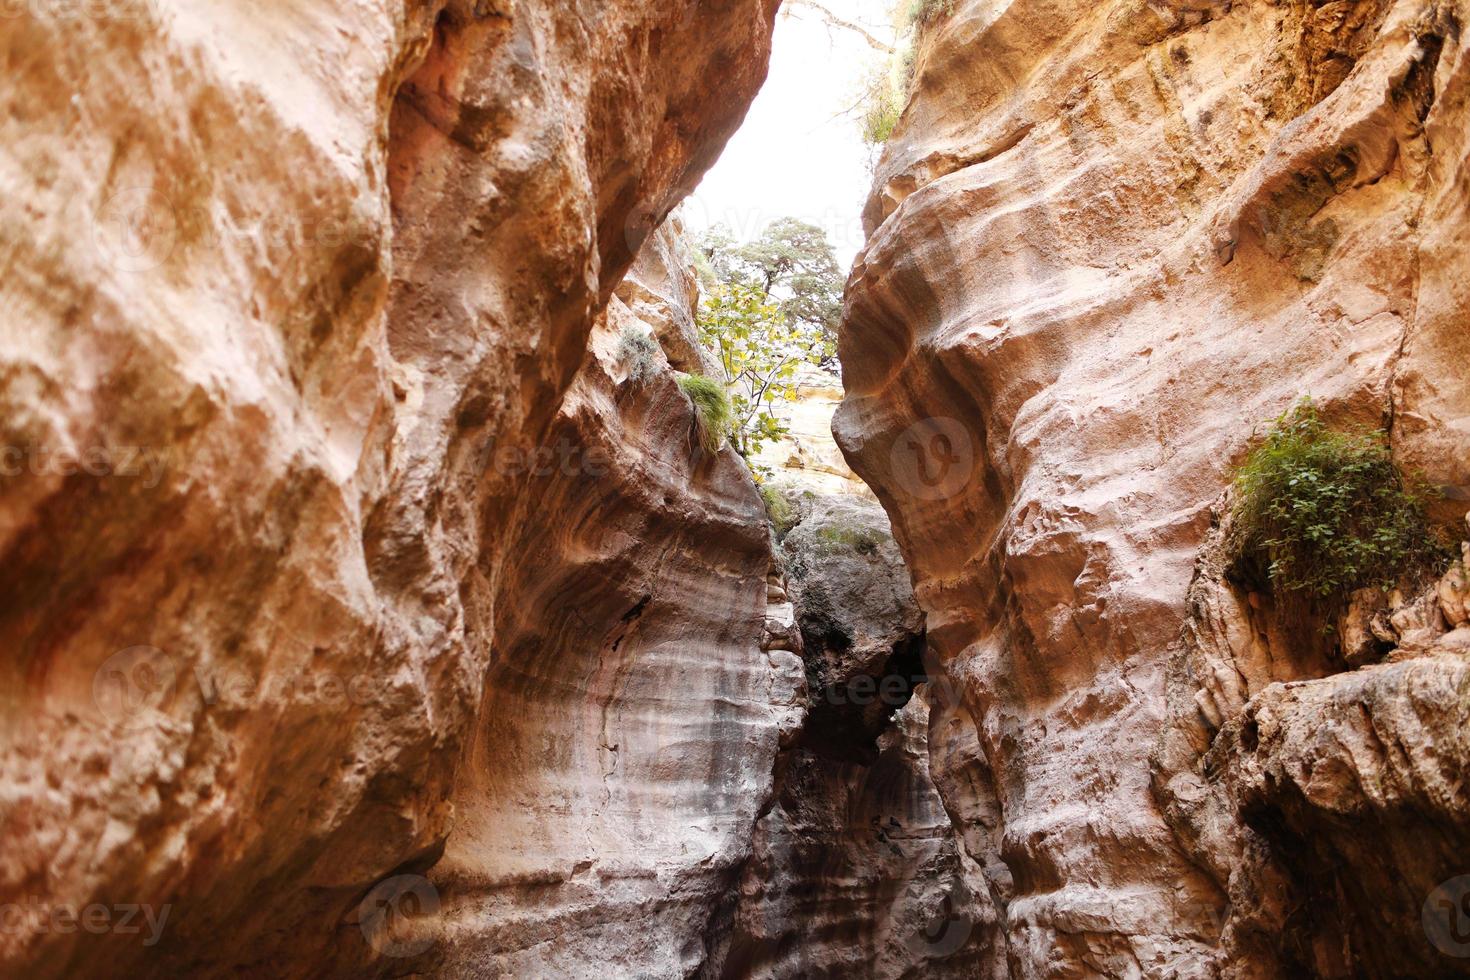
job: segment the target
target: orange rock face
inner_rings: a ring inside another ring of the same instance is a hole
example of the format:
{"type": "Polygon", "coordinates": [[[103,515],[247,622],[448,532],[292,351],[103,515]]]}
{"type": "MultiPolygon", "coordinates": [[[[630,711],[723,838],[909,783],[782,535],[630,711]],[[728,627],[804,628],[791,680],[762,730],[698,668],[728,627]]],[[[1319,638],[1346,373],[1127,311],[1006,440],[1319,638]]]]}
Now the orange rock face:
{"type": "MultiPolygon", "coordinates": [[[[769,781],[784,674],[760,651],[766,548],[758,498],[731,461],[682,458],[634,488],[625,482],[645,450],[674,453],[690,410],[663,371],[650,402],[619,404],[601,347],[565,405],[597,321],[645,238],[713,160],[763,78],[775,0],[579,3],[530,0],[203,6],[119,3],[11,5],[2,18],[0,396],[5,470],[0,489],[0,626],[3,699],[0,970],[28,975],[204,975],[242,969],[280,976],[401,972],[408,957],[441,956],[466,904],[513,879],[533,891],[553,879],[605,875],[650,902],[678,891],[685,870],[717,876],[769,781]],[[594,802],[630,857],[583,869],[583,822],[495,823],[520,803],[554,813],[594,802]],[[626,714],[720,691],[728,706],[717,739],[705,719],[598,716],[627,684],[626,714]],[[625,809],[652,798],[699,810],[699,829],[643,835],[625,809]],[[673,644],[675,607],[707,600],[719,612],[673,644]],[[432,866],[479,855],[481,880],[432,878],[432,866]],[[129,905],[166,919],[153,936],[135,908],[129,931],[112,928],[129,905]],[[626,671],[610,651],[665,650],[626,671]]],[[[681,944],[628,950],[630,968],[665,969],[700,955],[681,944]]]]}
{"type": "Polygon", "coordinates": [[[993,874],[1011,976],[1278,976],[1464,972],[1468,959],[1436,942],[1419,918],[1470,848],[1464,796],[1446,796],[1464,766],[1462,656],[1450,649],[1361,676],[1346,665],[1280,661],[1253,686],[1192,673],[1205,660],[1186,640],[1202,611],[1187,601],[1220,495],[1262,421],[1310,392],[1332,420],[1385,426],[1400,461],[1447,489],[1438,516],[1457,521],[1470,497],[1470,324],[1469,44],[1463,3],[1077,4],[960,0],[925,29],[915,67],[915,92],[881,163],[866,215],[870,237],[851,277],[841,349],[848,395],[833,427],[855,470],[875,488],[891,516],[929,622],[930,672],[957,695],[931,708],[931,731],[969,730],[981,751],[931,759],[935,779],[978,862],[999,854],[1006,872],[993,874]],[[1372,730],[1416,743],[1414,763],[1366,755],[1372,730]],[[1254,749],[1217,726],[1240,710],[1268,718],[1254,749]],[[1311,718],[1327,718],[1342,746],[1307,750],[1311,718]],[[1239,700],[1220,716],[1207,690],[1237,689],[1239,700]],[[1443,845],[1408,856],[1414,834],[1442,834],[1443,845]],[[1288,695],[1279,684],[1304,677],[1326,686],[1288,695]],[[1444,776],[1438,785],[1414,781],[1429,758],[1444,776]],[[1396,849],[1366,856],[1385,827],[1396,849]],[[1261,852],[1238,879],[1242,846],[1261,852]],[[1337,773],[1311,779],[1309,755],[1337,773]],[[1416,788],[1382,795],[1379,782],[1416,788]]]}
{"type": "Polygon", "coordinates": [[[690,975],[705,961],[707,924],[736,881],[759,811],[770,796],[779,741],[800,721],[805,681],[797,653],[763,642],[771,551],[762,505],[748,471],[732,449],[711,456],[700,448],[691,407],[665,363],[644,379],[635,376],[619,342],[626,330],[650,329],[615,298],[591,339],[590,354],[566,396],[525,485],[498,582],[496,643],[471,746],[452,793],[454,816],[443,857],[427,875],[440,905],[438,918],[410,934],[429,948],[407,965],[433,976],[690,975]]]}

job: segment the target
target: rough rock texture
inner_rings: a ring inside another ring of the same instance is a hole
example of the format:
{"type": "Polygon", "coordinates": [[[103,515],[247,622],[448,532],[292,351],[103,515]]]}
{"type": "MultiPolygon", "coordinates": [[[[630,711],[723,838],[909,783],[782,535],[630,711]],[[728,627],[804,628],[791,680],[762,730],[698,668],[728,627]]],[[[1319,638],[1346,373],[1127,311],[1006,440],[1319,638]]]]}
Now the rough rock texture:
{"type": "MultiPolygon", "coordinates": [[[[804,678],[798,654],[761,643],[769,615],[767,580],[771,557],[763,510],[745,466],[730,449],[710,457],[692,436],[693,411],[667,366],[649,381],[629,380],[615,343],[632,315],[616,297],[550,431],[549,444],[573,464],[552,466],[529,482],[518,535],[509,545],[495,627],[498,654],[488,674],[476,737],[453,794],[456,814],[444,858],[431,874],[443,906],[435,944],[418,968],[435,976],[686,976],[705,960],[704,930],[750,849],[751,827],[769,796],[778,741],[801,721],[804,678]]],[[[670,323],[690,312],[687,304],[654,319],[670,323]]]]}
{"type": "Polygon", "coordinates": [[[767,467],[772,473],[772,482],[781,486],[792,486],[821,495],[855,494],[874,500],[872,493],[850,468],[833,439],[831,421],[843,394],[840,380],[829,371],[809,364],[802,364],[794,380],[796,388],[794,401],[776,407],[788,430],[781,437],[766,444],[752,457],[753,464],[767,467]]]}
{"type": "MultiPolygon", "coordinates": [[[[674,453],[687,412],[664,377],[643,404],[617,403],[603,346],[563,410],[595,323],[646,236],[713,160],[763,78],[775,0],[504,0],[393,4],[350,0],[335,4],[27,4],[0,17],[0,267],[0,401],[6,469],[0,492],[1,904],[170,906],[161,942],[145,948],[136,934],[31,927],[0,930],[0,969],[30,976],[207,975],[234,969],[280,976],[401,972],[408,947],[381,941],[365,899],[381,880],[420,876],[447,854],[448,930],[472,902],[500,900],[505,881],[607,876],[606,902],[663,902],[693,865],[692,890],[710,889],[769,777],[781,673],[759,654],[764,547],[755,492],[729,461],[674,453]],[[585,456],[543,478],[528,451],[567,434],[635,466],[640,448],[665,454],[644,488],[588,476],[585,456]],[[592,799],[620,841],[604,864],[577,866],[604,839],[483,839],[514,800],[541,802],[514,833],[579,834],[590,818],[560,811],[592,799]],[[638,826],[632,805],[699,808],[702,826],[638,826]],[[680,644],[668,645],[675,619],[704,592],[713,605],[680,644]],[[662,659],[664,678],[609,654],[624,630],[624,646],[662,659]],[[719,691],[718,711],[688,715],[689,699],[719,691]],[[639,556],[628,537],[639,532],[658,544],[639,556]],[[608,526],[585,523],[601,494],[608,526]],[[543,772],[525,770],[528,751],[550,758],[543,772]],[[559,596],[577,603],[535,620],[559,596]],[[667,728],[641,713],[667,709],[667,728]]],[[[627,953],[673,971],[699,954],[670,931],[627,953]]],[[[699,919],[697,893],[659,914],[699,919]]],[[[575,879],[554,900],[576,909],[575,879]]]]}
{"type": "MultiPolygon", "coordinates": [[[[1453,629],[1440,607],[1457,605],[1464,566],[1459,563],[1418,592],[1363,590],[1343,619],[1370,608],[1372,642],[1349,653],[1350,630],[1336,648],[1302,632],[1270,595],[1250,591],[1230,575],[1228,506],[1206,542],[1191,589],[1183,649],[1170,666],[1167,726],[1156,757],[1159,799],[1182,842],[1227,890],[1229,903],[1222,911],[1220,965],[1229,975],[1393,976],[1470,974],[1455,945],[1436,947],[1424,909],[1435,887],[1465,874],[1465,844],[1470,838],[1470,790],[1463,778],[1470,752],[1470,630],[1453,629]]],[[[1450,936],[1463,932],[1456,918],[1444,923],[1450,936]]]]}
{"type": "MultiPolygon", "coordinates": [[[[881,163],[866,214],[870,237],[851,276],[841,348],[847,397],[834,425],[840,445],[888,509],[928,617],[929,673],[961,694],[954,705],[931,711],[931,732],[968,727],[981,753],[945,757],[934,740],[933,776],[975,853],[999,852],[1015,884],[1000,913],[1011,976],[1278,976],[1278,952],[1234,946],[1221,930],[1234,911],[1223,843],[1208,861],[1154,793],[1153,756],[1172,717],[1199,710],[1190,690],[1165,684],[1171,663],[1185,656],[1186,597],[1217,500],[1258,425],[1310,391],[1333,420],[1387,425],[1399,459],[1449,489],[1438,516],[1456,520],[1470,495],[1470,296],[1463,271],[1470,260],[1470,47],[1464,3],[1411,0],[1305,4],[959,0],[926,29],[915,66],[915,92],[881,163]]],[[[1269,772],[1296,773],[1308,756],[1296,718],[1329,703],[1343,731],[1399,730],[1451,785],[1469,760],[1454,732],[1456,665],[1391,666],[1256,706],[1273,719],[1267,760],[1233,757],[1242,796],[1221,834],[1237,837],[1269,772]]],[[[1301,969],[1393,975],[1392,959],[1450,971],[1467,962],[1443,956],[1402,918],[1366,926],[1333,956],[1296,957],[1301,969]]],[[[1403,863],[1405,904],[1431,874],[1394,850],[1362,855],[1382,826],[1365,809],[1340,815],[1306,863],[1362,860],[1370,881],[1403,863]]],[[[1444,851],[1470,852],[1455,800],[1440,799],[1406,824],[1395,835],[1442,834],[1444,851]]],[[[1296,832],[1325,826],[1321,796],[1296,797],[1283,781],[1272,805],[1296,832]]],[[[1208,747],[1208,738],[1183,755],[1161,756],[1160,787],[1208,747]]],[[[1328,903],[1369,916],[1363,897],[1347,891],[1328,903]]],[[[1305,873],[1271,858],[1284,877],[1305,873]]]]}
{"type": "Polygon", "coordinates": [[[704,975],[712,977],[969,976],[989,946],[987,929],[995,920],[983,871],[964,851],[929,775],[928,706],[922,669],[923,621],[883,511],[873,502],[807,493],[801,501],[804,518],[785,537],[781,549],[800,636],[806,671],[807,715],[778,762],[775,803],[761,817],[733,905],[712,930],[721,942],[704,975]]]}
{"type": "Polygon", "coordinates": [[[617,288],[616,296],[631,317],[647,326],[663,351],[670,366],[685,373],[707,373],[705,363],[708,357],[699,345],[695,313],[699,305],[699,283],[688,253],[681,221],[671,216],[655,232],[640,251],[627,275],[617,288]]]}

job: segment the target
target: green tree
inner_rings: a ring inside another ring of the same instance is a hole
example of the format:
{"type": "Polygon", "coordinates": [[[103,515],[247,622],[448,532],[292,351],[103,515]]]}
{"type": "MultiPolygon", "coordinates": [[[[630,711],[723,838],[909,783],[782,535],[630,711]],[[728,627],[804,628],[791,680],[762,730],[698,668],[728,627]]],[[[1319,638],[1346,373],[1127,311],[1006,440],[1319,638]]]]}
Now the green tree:
{"type": "Polygon", "coordinates": [[[795,376],[802,363],[818,363],[830,353],[831,341],[822,326],[790,317],[757,285],[738,279],[714,284],[702,304],[698,317],[701,341],[714,356],[729,392],[732,411],[731,440],[738,452],[747,457],[788,430],[776,411],[778,404],[796,400],[795,376]]]}
{"type": "Polygon", "coordinates": [[[698,316],[701,343],[713,354],[731,398],[733,417],[731,442],[746,458],[789,431],[777,411],[780,404],[796,400],[796,374],[803,364],[823,365],[835,363],[835,333],[841,312],[843,277],[823,228],[793,218],[783,218],[770,223],[756,240],[740,245],[723,226],[715,226],[704,236],[695,261],[706,295],[698,316]]]}
{"type": "MultiPolygon", "coordinates": [[[[789,325],[818,330],[830,340],[834,338],[841,314],[844,279],[825,231],[820,227],[788,216],[771,222],[757,239],[744,245],[735,242],[727,229],[718,225],[705,234],[696,263],[706,291],[722,286],[739,285],[758,292],[763,303],[774,305],[789,325]]],[[[835,341],[822,348],[822,363],[829,364],[835,357],[835,341]]]]}

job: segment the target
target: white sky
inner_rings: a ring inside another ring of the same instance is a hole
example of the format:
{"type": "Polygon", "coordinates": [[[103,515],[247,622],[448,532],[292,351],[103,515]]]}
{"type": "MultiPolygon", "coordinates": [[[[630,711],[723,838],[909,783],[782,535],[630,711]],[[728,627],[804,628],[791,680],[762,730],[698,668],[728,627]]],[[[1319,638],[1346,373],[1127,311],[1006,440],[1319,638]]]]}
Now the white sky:
{"type": "MultiPolygon", "coordinates": [[[[769,79],[755,101],[743,125],[682,210],[686,225],[695,236],[714,223],[724,222],[738,241],[754,238],[772,220],[790,215],[826,228],[844,273],[863,244],[860,214],[869,189],[868,149],[861,140],[857,112],[843,113],[857,101],[865,76],[884,57],[852,32],[827,27],[815,12],[793,6],[778,16],[769,79]]],[[[879,39],[891,41],[893,0],[824,0],[829,9],[845,19],[864,24],[879,39]]]]}

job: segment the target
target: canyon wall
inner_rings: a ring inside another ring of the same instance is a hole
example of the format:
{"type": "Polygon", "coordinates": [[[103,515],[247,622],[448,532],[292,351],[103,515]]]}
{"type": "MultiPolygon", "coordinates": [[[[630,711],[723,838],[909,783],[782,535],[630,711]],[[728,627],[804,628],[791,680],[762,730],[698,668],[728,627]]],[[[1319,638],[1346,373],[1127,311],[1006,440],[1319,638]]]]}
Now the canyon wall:
{"type": "MultiPolygon", "coordinates": [[[[778,745],[800,725],[805,681],[796,643],[769,642],[768,617],[782,618],[766,587],[772,559],[764,511],[745,463],[730,449],[712,455],[700,448],[690,404],[659,354],[642,370],[623,337],[691,323],[693,291],[678,288],[688,262],[667,227],[657,234],[591,337],[590,354],[565,397],[524,489],[524,509],[508,542],[497,598],[496,644],[472,745],[452,795],[455,814],[443,859],[427,875],[440,906],[438,918],[394,942],[428,947],[412,968],[434,976],[688,976],[707,960],[704,936],[749,853],[756,816],[771,795],[778,745]],[[624,297],[636,297],[647,321],[633,315],[624,297]]],[[[695,342],[689,329],[668,344],[676,359],[695,342]]]]}
{"type": "Polygon", "coordinates": [[[690,443],[691,410],[662,363],[636,392],[625,383],[613,346],[643,301],[612,299],[642,243],[721,150],[763,77],[776,0],[509,0],[178,5],[14,4],[2,16],[0,414],[6,465],[0,499],[0,634],[2,641],[0,971],[30,976],[365,975],[419,968],[473,975],[495,967],[522,974],[583,961],[675,976],[698,964],[706,921],[744,851],[801,678],[795,659],[762,652],[769,548],[756,489],[731,455],[703,456],[690,443]],[[136,916],[139,905],[164,918],[158,930],[77,928],[77,910],[136,916]]]}
{"type": "Polygon", "coordinates": [[[852,465],[885,503],[927,616],[929,685],[952,696],[930,702],[931,773],[971,855],[993,881],[1003,958],[980,976],[1234,977],[1435,975],[1470,972],[1469,950],[1433,927],[1470,892],[1470,802],[1465,795],[1465,647],[1447,630],[1458,601],[1402,596],[1381,651],[1350,663],[1271,643],[1250,607],[1263,599],[1220,582],[1217,551],[1232,470],[1267,420],[1310,393],[1331,422],[1385,427],[1399,462],[1444,488],[1435,516],[1459,531],[1470,495],[1470,146],[1470,42],[1463,3],[1410,0],[1160,3],[960,0],[940,8],[921,30],[910,101],[882,158],[864,218],[870,236],[850,278],[840,352],[847,395],[833,428],[852,465]]]}
{"type": "Polygon", "coordinates": [[[754,482],[731,450],[705,451],[674,372],[699,370],[694,285],[667,214],[717,156],[763,78],[777,0],[486,0],[196,5],[15,3],[0,13],[0,310],[0,830],[0,974],[32,976],[205,976],[1334,976],[1470,973],[1458,912],[1470,892],[1470,667],[1467,567],[1344,619],[1338,654],[1300,643],[1222,564],[1230,473],[1264,420],[1311,392],[1331,420],[1385,426],[1398,459],[1446,489],[1435,516],[1457,525],[1470,501],[1470,65],[1463,0],[1196,2],[965,0],[927,7],[910,102],[880,165],[847,301],[838,442],[888,511],[878,515],[819,445],[793,469],[822,477],[774,542],[754,482]]]}

